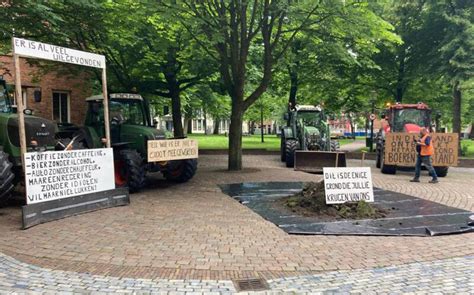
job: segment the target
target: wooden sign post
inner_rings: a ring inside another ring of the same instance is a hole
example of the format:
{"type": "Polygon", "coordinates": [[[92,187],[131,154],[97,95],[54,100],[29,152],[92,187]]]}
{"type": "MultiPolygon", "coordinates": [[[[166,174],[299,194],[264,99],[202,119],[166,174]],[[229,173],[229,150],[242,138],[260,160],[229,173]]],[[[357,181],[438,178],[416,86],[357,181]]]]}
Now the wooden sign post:
{"type": "Polygon", "coordinates": [[[77,50],[39,42],[12,37],[13,58],[15,70],[15,88],[19,126],[20,145],[22,157],[23,168],[24,170],[24,156],[27,151],[27,147],[25,131],[24,111],[25,107],[22,100],[21,81],[20,71],[21,73],[20,57],[24,57],[35,58],[74,64],[102,69],[102,85],[104,100],[104,111],[106,147],[111,148],[110,135],[107,88],[106,73],[106,63],[105,56],[77,50]]]}
{"type": "Polygon", "coordinates": [[[34,41],[12,37],[13,58],[15,69],[15,91],[16,95],[21,155],[22,164],[25,175],[25,185],[27,205],[22,207],[24,229],[42,223],[86,212],[117,206],[126,205],[130,203],[128,188],[115,188],[113,152],[111,146],[109,112],[106,75],[106,61],[104,56],[34,41]],[[27,152],[27,141],[25,131],[25,107],[22,100],[20,57],[36,58],[98,68],[102,70],[102,83],[106,144],[106,149],[67,151],[27,152]],[[51,161],[58,163],[56,169],[43,171],[51,161]],[[71,168],[80,168],[84,171],[79,173],[71,172],[71,168]]]}

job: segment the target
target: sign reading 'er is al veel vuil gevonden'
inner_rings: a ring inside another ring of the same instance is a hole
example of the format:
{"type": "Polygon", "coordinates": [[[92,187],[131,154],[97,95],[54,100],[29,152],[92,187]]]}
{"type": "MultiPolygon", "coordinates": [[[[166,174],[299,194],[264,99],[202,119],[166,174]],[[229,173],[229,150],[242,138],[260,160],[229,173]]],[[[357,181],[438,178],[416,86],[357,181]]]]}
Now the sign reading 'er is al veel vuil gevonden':
{"type": "Polygon", "coordinates": [[[26,57],[38,58],[43,59],[80,65],[105,69],[106,65],[105,56],[77,50],[76,50],[55,45],[48,44],[35,41],[18,38],[13,38],[13,49],[15,54],[26,57]]]}
{"type": "Polygon", "coordinates": [[[70,151],[34,152],[25,154],[25,179],[27,195],[27,204],[31,204],[60,199],[115,189],[114,174],[113,150],[109,148],[107,149],[76,150],[70,151]]]}
{"type": "Polygon", "coordinates": [[[359,201],[374,202],[374,197],[370,167],[351,167],[339,168],[325,167],[323,169],[325,188],[326,204],[339,204],[347,202],[357,202],[359,201]]]}

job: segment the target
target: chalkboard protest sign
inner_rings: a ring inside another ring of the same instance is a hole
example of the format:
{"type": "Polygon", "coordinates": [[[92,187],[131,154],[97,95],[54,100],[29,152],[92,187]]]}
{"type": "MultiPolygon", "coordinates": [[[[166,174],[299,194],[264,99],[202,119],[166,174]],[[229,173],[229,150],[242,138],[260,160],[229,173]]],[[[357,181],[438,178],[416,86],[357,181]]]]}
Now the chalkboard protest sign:
{"type": "Polygon", "coordinates": [[[374,202],[374,198],[372,180],[370,167],[348,167],[342,168],[324,167],[323,171],[325,187],[326,204],[339,204],[349,202],[356,202],[361,201],[370,202],[374,202]]]}
{"type": "MultiPolygon", "coordinates": [[[[384,156],[384,163],[388,165],[407,166],[415,166],[417,154],[416,149],[416,141],[421,137],[415,133],[388,133],[386,137],[384,156]]],[[[458,166],[458,133],[431,133],[433,148],[434,146],[434,154],[432,158],[433,162],[433,166],[458,166]]]]}
{"type": "Polygon", "coordinates": [[[34,152],[25,154],[25,180],[27,196],[27,204],[32,204],[61,199],[115,189],[113,153],[113,149],[92,149],[90,150],[56,151],[40,152],[34,152]]]}
{"type": "Polygon", "coordinates": [[[148,141],[148,162],[153,162],[188,159],[198,158],[198,144],[196,140],[190,139],[175,139],[171,140],[152,140],[148,141]]]}

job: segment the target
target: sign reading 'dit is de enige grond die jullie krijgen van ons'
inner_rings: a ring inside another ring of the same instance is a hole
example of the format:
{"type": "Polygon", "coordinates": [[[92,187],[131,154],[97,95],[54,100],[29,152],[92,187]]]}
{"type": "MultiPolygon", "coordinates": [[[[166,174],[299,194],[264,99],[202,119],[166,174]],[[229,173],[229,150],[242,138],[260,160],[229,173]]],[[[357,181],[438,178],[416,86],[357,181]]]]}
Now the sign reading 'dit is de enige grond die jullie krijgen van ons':
{"type": "Polygon", "coordinates": [[[15,54],[27,57],[37,58],[80,65],[104,69],[106,65],[105,56],[92,53],[76,50],[55,45],[48,44],[35,41],[18,38],[13,38],[13,45],[15,54]]]}
{"type": "Polygon", "coordinates": [[[25,178],[27,197],[27,204],[31,204],[60,199],[115,189],[113,158],[113,150],[109,148],[102,149],[60,151],[34,152],[25,154],[25,178]]]}
{"type": "Polygon", "coordinates": [[[374,202],[374,197],[370,167],[346,167],[342,168],[324,167],[323,171],[325,187],[326,204],[339,204],[347,202],[356,202],[361,201],[370,202],[374,202]]]}

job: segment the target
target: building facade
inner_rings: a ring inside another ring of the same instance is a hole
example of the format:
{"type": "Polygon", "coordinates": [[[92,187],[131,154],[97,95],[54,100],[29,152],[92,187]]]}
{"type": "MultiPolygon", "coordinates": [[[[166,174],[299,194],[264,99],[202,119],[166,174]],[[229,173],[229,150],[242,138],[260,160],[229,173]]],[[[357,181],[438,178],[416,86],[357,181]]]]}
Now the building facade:
{"type": "MultiPolygon", "coordinates": [[[[71,123],[81,125],[83,124],[87,106],[84,98],[92,95],[92,90],[91,77],[90,72],[77,70],[72,74],[67,73],[68,67],[60,64],[53,64],[54,68],[46,70],[42,68],[38,65],[29,63],[26,59],[20,58],[21,68],[22,98],[26,108],[33,110],[35,116],[41,117],[61,123],[71,123]]],[[[0,74],[6,82],[9,87],[10,93],[14,100],[12,104],[16,105],[16,100],[14,88],[15,77],[13,60],[12,56],[4,55],[0,57],[0,74]]]]}

